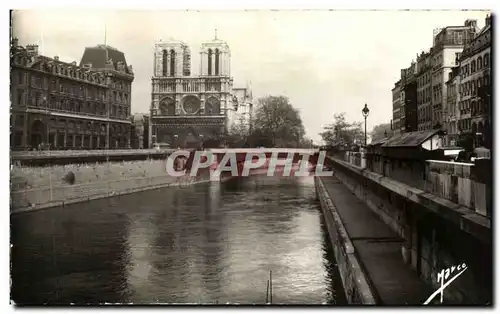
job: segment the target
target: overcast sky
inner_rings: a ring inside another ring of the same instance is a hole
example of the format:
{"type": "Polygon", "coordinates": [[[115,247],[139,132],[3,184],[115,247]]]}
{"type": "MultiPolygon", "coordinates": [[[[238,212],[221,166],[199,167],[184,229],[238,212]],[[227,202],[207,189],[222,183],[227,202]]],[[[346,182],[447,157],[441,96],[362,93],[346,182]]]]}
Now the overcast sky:
{"type": "Polygon", "coordinates": [[[478,19],[478,27],[483,27],[487,12],[481,11],[225,11],[100,11],[85,9],[67,11],[54,9],[42,11],[15,11],[13,17],[13,35],[19,38],[21,44],[39,43],[40,52],[48,56],[58,56],[64,61],[80,61],[85,47],[104,43],[105,26],[107,22],[107,43],[125,53],[128,64],[134,66],[135,78],[132,89],[132,112],[148,112],[151,99],[150,79],[153,73],[153,49],[155,40],[172,38],[185,41],[192,49],[192,71],[198,74],[199,50],[200,42],[214,38],[214,29],[218,28],[218,37],[229,44],[232,56],[231,69],[235,87],[245,87],[247,81],[251,81],[254,98],[266,95],[287,95],[294,106],[299,109],[306,129],[307,135],[317,141],[324,125],[332,122],[334,113],[346,112],[349,121],[362,120],[361,110],[366,102],[371,111],[368,120],[368,131],[376,124],[389,122],[392,117],[392,96],[391,89],[400,76],[400,68],[408,67],[418,52],[429,49],[432,44],[433,29],[450,25],[462,25],[467,18],[478,19]]]}

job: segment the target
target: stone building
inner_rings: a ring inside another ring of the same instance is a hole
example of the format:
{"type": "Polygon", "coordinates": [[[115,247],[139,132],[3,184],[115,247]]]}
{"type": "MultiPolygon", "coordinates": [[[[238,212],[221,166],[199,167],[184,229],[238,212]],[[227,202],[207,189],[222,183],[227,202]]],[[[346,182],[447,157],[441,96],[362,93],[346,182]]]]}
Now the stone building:
{"type": "Polygon", "coordinates": [[[253,101],[253,98],[250,87],[244,88],[233,88],[233,110],[228,110],[228,125],[232,126],[236,126],[236,129],[238,129],[243,133],[245,133],[241,135],[249,134],[251,130],[252,126],[253,109],[254,109],[252,101],[253,101]]]}
{"type": "MultiPolygon", "coordinates": [[[[424,52],[417,56],[416,64],[401,70],[401,98],[404,102],[400,108],[400,132],[408,132],[418,130],[428,130],[434,128],[447,129],[452,115],[447,109],[447,84],[451,70],[458,65],[460,55],[465,46],[472,41],[479,30],[475,20],[466,20],[463,26],[450,26],[434,31],[433,44],[428,53],[424,52]],[[413,79],[412,74],[415,78],[416,86],[414,92],[413,83],[409,84],[413,79]],[[415,99],[415,105],[411,102],[415,99]]],[[[445,139],[445,145],[449,145],[449,140],[445,139]]],[[[464,123],[468,123],[467,119],[464,123]]]]}
{"type": "Polygon", "coordinates": [[[476,20],[466,20],[463,26],[449,26],[442,29],[435,35],[430,57],[431,61],[432,106],[432,122],[433,128],[445,128],[446,124],[449,119],[449,115],[446,110],[446,99],[447,95],[446,86],[450,73],[453,67],[457,66],[459,57],[466,44],[473,40],[478,31],[476,20]]]}
{"type": "Polygon", "coordinates": [[[394,89],[393,87],[392,91],[393,113],[392,125],[392,129],[395,135],[400,133],[400,119],[401,103],[402,105],[401,98],[401,82],[400,80],[395,83],[394,89]]]}
{"type": "Polygon", "coordinates": [[[491,77],[491,16],[486,17],[486,25],[472,41],[466,45],[459,59],[460,64],[459,109],[460,117],[458,123],[458,129],[461,134],[470,134],[474,137],[477,145],[479,140],[483,140],[487,142],[491,142],[491,96],[492,92],[491,77]]]}
{"type": "Polygon", "coordinates": [[[230,74],[230,50],[227,43],[215,37],[213,40],[202,43],[200,53],[200,75],[191,76],[191,53],[189,48],[184,42],[174,40],[160,41],[155,44],[154,63],[154,71],[152,79],[152,100],[150,109],[151,119],[150,131],[151,143],[167,143],[174,147],[197,147],[203,142],[210,140],[220,140],[227,131],[227,111],[233,107],[233,101],[232,92],[233,80],[230,74]]]}
{"type": "Polygon", "coordinates": [[[417,67],[418,69],[416,78],[417,80],[417,109],[418,123],[417,130],[428,130],[432,129],[432,120],[431,91],[431,59],[430,57],[431,53],[422,52],[421,54],[417,56],[417,67]]]}
{"type": "Polygon", "coordinates": [[[459,113],[458,106],[460,97],[459,96],[459,86],[460,84],[459,67],[454,67],[450,73],[449,72],[449,77],[446,83],[447,89],[446,108],[448,115],[448,119],[445,125],[447,132],[446,137],[448,146],[458,146],[458,135],[459,137],[458,126],[459,113]]]}
{"type": "Polygon", "coordinates": [[[60,61],[58,57],[50,58],[39,54],[37,45],[20,46],[15,38],[11,46],[10,60],[11,66],[11,149],[18,150],[42,147],[53,149],[86,149],[127,148],[130,144],[130,103],[131,85],[134,78],[132,68],[127,66],[123,53],[108,46],[101,46],[86,48],[79,67],[76,62],[69,63],[60,61]]]}
{"type": "Polygon", "coordinates": [[[401,126],[400,128],[401,132],[411,132],[416,131],[418,127],[417,106],[417,77],[416,75],[418,71],[417,64],[413,60],[409,68],[401,70],[401,86],[402,94],[401,100],[402,104],[401,117],[401,126]]]}

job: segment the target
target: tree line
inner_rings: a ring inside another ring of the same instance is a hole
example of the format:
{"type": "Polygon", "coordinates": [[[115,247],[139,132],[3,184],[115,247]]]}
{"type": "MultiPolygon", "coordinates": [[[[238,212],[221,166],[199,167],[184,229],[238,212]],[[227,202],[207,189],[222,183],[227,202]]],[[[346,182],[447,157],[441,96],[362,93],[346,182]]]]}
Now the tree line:
{"type": "Polygon", "coordinates": [[[299,111],[292,105],[287,97],[283,96],[267,96],[258,99],[256,105],[251,121],[234,121],[229,128],[226,140],[226,144],[231,147],[310,147],[312,144],[311,140],[305,137],[305,129],[299,111]]]}
{"type": "MultiPolygon", "coordinates": [[[[324,127],[324,131],[320,133],[320,135],[325,144],[329,146],[334,146],[349,147],[355,145],[364,145],[365,137],[362,121],[349,122],[346,120],[345,113],[334,114],[334,121],[324,127]]],[[[383,123],[373,127],[372,131],[367,133],[367,142],[374,142],[385,138],[389,138],[393,136],[394,132],[391,128],[391,123],[383,123]]]]}
{"type": "MultiPolygon", "coordinates": [[[[305,129],[298,109],[294,108],[287,97],[283,96],[267,96],[258,99],[254,113],[250,120],[236,120],[229,127],[227,135],[224,140],[226,145],[230,147],[303,147],[308,148],[312,146],[312,141],[305,136],[305,129]]],[[[346,113],[339,113],[334,115],[333,122],[323,127],[324,131],[319,134],[326,146],[341,146],[364,145],[365,136],[362,121],[347,122],[346,113]]],[[[383,123],[375,126],[367,135],[373,142],[393,135],[393,131],[390,123],[383,123]]]]}

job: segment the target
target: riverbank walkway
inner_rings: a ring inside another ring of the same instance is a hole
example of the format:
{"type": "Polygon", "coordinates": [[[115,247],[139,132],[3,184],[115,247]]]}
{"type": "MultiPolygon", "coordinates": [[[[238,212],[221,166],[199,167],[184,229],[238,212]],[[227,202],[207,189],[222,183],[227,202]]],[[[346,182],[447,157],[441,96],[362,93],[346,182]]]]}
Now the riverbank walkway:
{"type": "Polygon", "coordinates": [[[392,230],[366,205],[354,195],[337,179],[333,177],[322,177],[321,179],[327,191],[341,218],[355,249],[356,254],[369,279],[369,283],[376,291],[379,304],[390,305],[420,305],[435,291],[421,279],[403,260],[401,250],[403,239],[392,230]]]}

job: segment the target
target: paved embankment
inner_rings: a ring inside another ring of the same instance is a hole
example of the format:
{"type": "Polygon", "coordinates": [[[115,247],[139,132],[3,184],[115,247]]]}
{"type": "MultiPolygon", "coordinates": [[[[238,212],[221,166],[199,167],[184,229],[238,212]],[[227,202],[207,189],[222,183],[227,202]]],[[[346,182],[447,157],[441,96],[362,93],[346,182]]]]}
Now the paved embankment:
{"type": "MultiPolygon", "coordinates": [[[[354,195],[340,182],[334,177],[323,177],[319,179],[324,187],[342,224],[341,228],[345,228],[348,240],[353,246],[352,253],[356,262],[360,264],[361,270],[357,276],[361,279],[365,278],[370,287],[366,294],[372,293],[376,303],[389,305],[422,304],[434,291],[403,261],[401,249],[403,240],[388,226],[366,205],[354,195]]],[[[360,300],[364,304],[372,303],[360,300]]],[[[346,263],[338,260],[337,263],[346,263]]]]}

